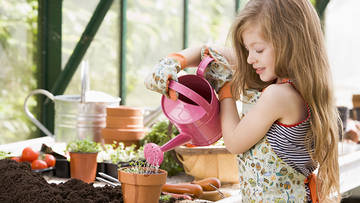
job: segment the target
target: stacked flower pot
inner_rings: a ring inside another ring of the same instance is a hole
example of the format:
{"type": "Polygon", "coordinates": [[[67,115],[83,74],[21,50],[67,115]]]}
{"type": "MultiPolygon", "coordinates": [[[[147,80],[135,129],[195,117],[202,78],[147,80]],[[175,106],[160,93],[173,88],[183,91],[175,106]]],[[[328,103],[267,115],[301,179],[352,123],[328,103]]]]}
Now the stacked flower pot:
{"type": "Polygon", "coordinates": [[[112,107],[106,108],[106,127],[102,129],[102,134],[105,144],[113,144],[115,140],[117,142],[123,142],[125,146],[130,146],[134,143],[139,148],[139,142],[145,135],[145,131],[143,123],[143,114],[140,108],[124,106],[120,106],[116,107],[112,107]]]}

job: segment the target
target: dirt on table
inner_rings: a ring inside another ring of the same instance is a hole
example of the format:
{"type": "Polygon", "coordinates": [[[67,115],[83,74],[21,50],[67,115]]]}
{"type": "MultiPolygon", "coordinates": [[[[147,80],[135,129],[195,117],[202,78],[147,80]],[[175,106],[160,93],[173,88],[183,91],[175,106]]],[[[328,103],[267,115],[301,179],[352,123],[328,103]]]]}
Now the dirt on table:
{"type": "Polygon", "coordinates": [[[4,203],[39,202],[37,203],[59,202],[74,202],[78,203],[87,202],[94,202],[98,203],[107,202],[116,202],[120,203],[123,202],[121,188],[121,186],[111,187],[113,186],[95,187],[91,184],[88,184],[82,181],[75,179],[71,179],[64,183],[56,184],[49,184],[40,174],[32,172],[31,169],[30,164],[26,163],[18,163],[12,160],[0,160],[0,202],[4,203]]]}

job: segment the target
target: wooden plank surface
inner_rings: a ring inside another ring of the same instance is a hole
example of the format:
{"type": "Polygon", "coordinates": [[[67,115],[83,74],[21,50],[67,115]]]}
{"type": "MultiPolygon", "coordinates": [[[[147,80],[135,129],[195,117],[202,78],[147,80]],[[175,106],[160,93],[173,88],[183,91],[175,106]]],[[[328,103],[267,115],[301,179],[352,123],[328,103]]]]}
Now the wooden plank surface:
{"type": "Polygon", "coordinates": [[[196,147],[187,147],[181,146],[175,148],[175,151],[180,154],[192,155],[205,154],[232,154],[224,147],[226,146],[214,146],[196,147]]]}

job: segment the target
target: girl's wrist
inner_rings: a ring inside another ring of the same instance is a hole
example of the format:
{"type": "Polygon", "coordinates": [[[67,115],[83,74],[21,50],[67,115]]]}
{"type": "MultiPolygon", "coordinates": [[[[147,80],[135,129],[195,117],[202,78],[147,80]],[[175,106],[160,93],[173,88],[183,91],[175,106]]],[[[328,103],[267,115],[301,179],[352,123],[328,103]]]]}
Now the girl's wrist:
{"type": "Polygon", "coordinates": [[[218,94],[219,98],[220,103],[223,99],[227,98],[231,98],[233,97],[231,91],[231,84],[230,82],[226,82],[223,86],[219,91],[220,92],[218,94]]]}
{"type": "Polygon", "coordinates": [[[181,69],[182,70],[187,66],[187,62],[185,57],[181,54],[177,53],[172,53],[170,54],[166,57],[172,58],[179,62],[181,69]]]}

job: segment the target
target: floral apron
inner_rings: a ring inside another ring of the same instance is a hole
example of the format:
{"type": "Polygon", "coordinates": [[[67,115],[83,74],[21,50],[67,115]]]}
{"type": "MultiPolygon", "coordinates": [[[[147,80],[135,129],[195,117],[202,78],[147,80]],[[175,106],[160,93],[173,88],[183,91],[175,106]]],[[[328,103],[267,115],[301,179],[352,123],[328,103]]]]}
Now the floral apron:
{"type": "Polygon", "coordinates": [[[265,136],[265,137],[254,146],[246,152],[237,156],[239,165],[240,185],[242,196],[242,201],[248,203],[258,202],[261,203],[290,203],[307,202],[305,184],[306,177],[302,174],[298,172],[278,157],[272,149],[265,136]]]}
{"type": "MultiPolygon", "coordinates": [[[[312,202],[318,202],[318,199],[316,191],[316,175],[312,174],[308,177],[306,177],[301,173],[295,170],[280,158],[276,154],[272,149],[265,136],[264,138],[246,152],[237,156],[239,168],[241,193],[243,202],[257,202],[266,203],[270,202],[281,203],[290,203],[307,202],[307,197],[305,184],[308,184],[310,190],[310,194],[312,202]]],[[[247,96],[242,98],[243,108],[243,115],[247,113],[256,103],[262,93],[255,90],[247,90],[247,96]]],[[[282,82],[290,81],[288,79],[284,79],[282,82]]]]}

